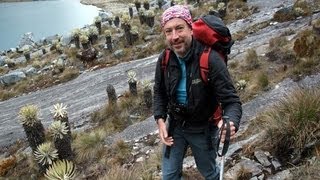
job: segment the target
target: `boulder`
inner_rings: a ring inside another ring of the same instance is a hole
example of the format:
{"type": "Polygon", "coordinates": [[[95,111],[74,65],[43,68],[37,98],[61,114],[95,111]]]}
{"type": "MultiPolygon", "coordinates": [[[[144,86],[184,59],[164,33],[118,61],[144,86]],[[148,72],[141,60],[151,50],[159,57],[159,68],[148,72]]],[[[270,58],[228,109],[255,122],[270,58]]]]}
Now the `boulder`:
{"type": "Polygon", "coordinates": [[[6,61],[5,61],[7,57],[8,56],[0,56],[0,66],[4,66],[6,63],[6,61]]]}
{"type": "Polygon", "coordinates": [[[26,45],[34,46],[35,45],[34,36],[32,32],[28,32],[24,34],[23,34],[21,39],[19,43],[19,47],[22,47],[26,45]]]}
{"type": "Polygon", "coordinates": [[[13,72],[6,74],[2,76],[0,76],[0,84],[6,85],[10,85],[15,83],[25,78],[26,78],[26,76],[24,72],[20,71],[17,71],[13,72]]]}
{"type": "Polygon", "coordinates": [[[118,50],[113,53],[116,58],[120,58],[124,56],[124,50],[120,49],[118,50]]]}

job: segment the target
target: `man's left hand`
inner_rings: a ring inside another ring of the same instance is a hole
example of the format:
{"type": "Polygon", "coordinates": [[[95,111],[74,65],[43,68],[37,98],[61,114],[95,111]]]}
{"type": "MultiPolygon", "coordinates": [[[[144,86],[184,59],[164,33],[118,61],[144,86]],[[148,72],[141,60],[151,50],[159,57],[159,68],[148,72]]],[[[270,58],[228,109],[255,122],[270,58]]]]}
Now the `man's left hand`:
{"type": "MultiPolygon", "coordinates": [[[[223,120],[220,120],[218,124],[218,128],[220,129],[219,136],[221,133],[220,141],[222,143],[224,143],[226,135],[227,129],[226,131],[227,126],[226,123],[224,127],[222,127],[223,123],[223,120]],[[222,135],[221,132],[221,130],[222,131],[222,135]]],[[[233,122],[232,121],[228,121],[230,122],[230,140],[234,139],[236,136],[235,137],[236,131],[236,127],[235,127],[233,122]]]]}

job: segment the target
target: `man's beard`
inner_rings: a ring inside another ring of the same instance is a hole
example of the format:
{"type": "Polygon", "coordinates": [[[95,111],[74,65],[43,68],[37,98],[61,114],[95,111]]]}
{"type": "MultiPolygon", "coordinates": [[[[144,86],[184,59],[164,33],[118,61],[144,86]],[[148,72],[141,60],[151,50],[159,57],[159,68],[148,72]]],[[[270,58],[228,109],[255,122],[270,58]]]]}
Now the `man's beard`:
{"type": "Polygon", "coordinates": [[[178,40],[175,42],[169,43],[169,47],[178,55],[180,56],[178,57],[182,57],[185,56],[189,49],[191,45],[190,46],[191,42],[189,43],[188,43],[185,41],[178,40]],[[178,45],[178,48],[175,48],[176,45],[178,45]]]}

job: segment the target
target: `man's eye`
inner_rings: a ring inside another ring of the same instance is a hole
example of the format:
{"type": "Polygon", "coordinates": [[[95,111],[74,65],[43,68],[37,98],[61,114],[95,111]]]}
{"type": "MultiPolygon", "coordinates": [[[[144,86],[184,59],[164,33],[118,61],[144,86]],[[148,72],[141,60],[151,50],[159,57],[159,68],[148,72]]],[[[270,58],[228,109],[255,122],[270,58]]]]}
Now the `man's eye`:
{"type": "Polygon", "coordinates": [[[179,26],[175,29],[179,30],[183,30],[184,28],[184,26],[179,26]]]}
{"type": "Polygon", "coordinates": [[[173,30],[165,30],[165,34],[170,34],[172,31],[173,30]]]}

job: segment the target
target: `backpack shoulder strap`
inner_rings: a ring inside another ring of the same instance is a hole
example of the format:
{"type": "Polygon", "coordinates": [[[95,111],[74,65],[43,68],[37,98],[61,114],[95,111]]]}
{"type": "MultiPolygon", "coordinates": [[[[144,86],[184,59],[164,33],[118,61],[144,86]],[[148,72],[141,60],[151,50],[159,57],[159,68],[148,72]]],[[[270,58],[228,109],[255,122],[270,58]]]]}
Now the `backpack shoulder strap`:
{"type": "Polygon", "coordinates": [[[163,72],[165,72],[167,67],[170,56],[170,49],[165,49],[165,50],[161,63],[161,68],[163,72]]]}
{"type": "Polygon", "coordinates": [[[207,45],[203,51],[200,56],[200,74],[202,79],[205,84],[208,84],[208,80],[209,64],[209,56],[211,51],[211,47],[208,47],[207,45]]]}

